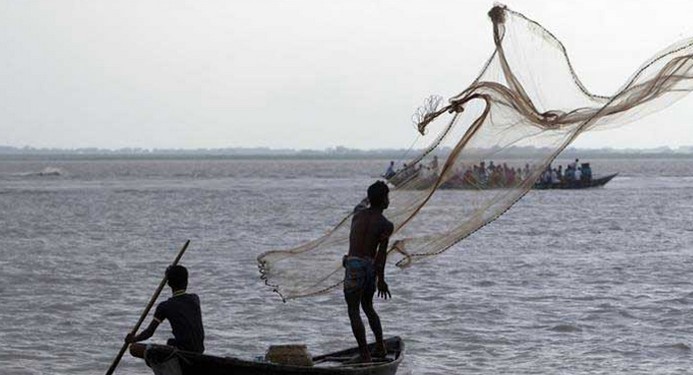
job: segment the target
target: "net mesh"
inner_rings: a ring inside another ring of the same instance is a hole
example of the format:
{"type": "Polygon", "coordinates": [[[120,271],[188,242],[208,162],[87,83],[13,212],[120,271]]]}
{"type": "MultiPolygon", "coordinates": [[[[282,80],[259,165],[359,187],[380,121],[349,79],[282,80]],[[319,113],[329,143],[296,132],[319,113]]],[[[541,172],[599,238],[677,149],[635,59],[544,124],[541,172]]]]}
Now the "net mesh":
{"type": "MultiPolygon", "coordinates": [[[[426,147],[391,178],[390,208],[384,213],[395,225],[387,260],[399,267],[409,267],[445,251],[472,233],[499,217],[534,186],[560,152],[582,132],[626,124],[669,105],[693,90],[693,39],[683,40],[665,49],[646,62],[611,97],[592,94],[580,81],[561,42],[539,24],[503,6],[495,6],[488,12],[493,24],[494,51],[473,84],[444,104],[437,98],[432,96],[414,116],[426,147]],[[431,160],[433,155],[440,156],[440,162],[431,160]]],[[[340,286],[343,278],[341,259],[349,247],[350,214],[322,237],[291,249],[269,251],[260,255],[258,261],[262,277],[284,300],[321,294],[340,286]]]]}

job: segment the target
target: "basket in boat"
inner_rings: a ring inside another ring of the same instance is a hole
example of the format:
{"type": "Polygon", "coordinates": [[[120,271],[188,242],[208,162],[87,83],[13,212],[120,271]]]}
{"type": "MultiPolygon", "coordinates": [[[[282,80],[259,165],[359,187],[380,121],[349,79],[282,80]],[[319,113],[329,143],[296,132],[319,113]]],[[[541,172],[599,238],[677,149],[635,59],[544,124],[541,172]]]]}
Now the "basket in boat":
{"type": "Polygon", "coordinates": [[[271,345],[267,351],[265,356],[265,360],[273,363],[285,365],[308,366],[313,366],[312,358],[307,349],[306,345],[300,344],[294,344],[292,345],[271,345]]]}

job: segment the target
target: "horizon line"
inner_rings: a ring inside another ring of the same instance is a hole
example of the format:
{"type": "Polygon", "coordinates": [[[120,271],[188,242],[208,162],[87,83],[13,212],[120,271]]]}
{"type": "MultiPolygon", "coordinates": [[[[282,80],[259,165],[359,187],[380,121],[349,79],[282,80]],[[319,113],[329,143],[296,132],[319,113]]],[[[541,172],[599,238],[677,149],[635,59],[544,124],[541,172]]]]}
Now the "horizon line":
{"type": "MultiPolygon", "coordinates": [[[[311,148],[256,146],[240,147],[236,146],[224,147],[199,147],[195,148],[179,147],[133,147],[133,146],[113,148],[93,146],[67,147],[49,147],[0,145],[0,153],[9,152],[25,152],[29,151],[48,152],[102,152],[109,153],[122,152],[145,153],[168,152],[230,152],[239,151],[254,152],[258,151],[281,152],[312,152],[319,153],[366,152],[371,153],[398,152],[408,149],[402,148],[363,148],[343,146],[332,146],[321,149],[311,148]]],[[[567,147],[563,152],[577,150],[591,152],[626,152],[641,151],[674,152],[678,151],[693,152],[693,145],[682,145],[680,146],[661,146],[620,148],[608,146],[604,147],[567,147]]],[[[518,151],[526,151],[543,149],[532,146],[510,146],[518,151]]],[[[441,147],[440,151],[444,152],[452,148],[448,146],[441,147]]],[[[425,149],[409,149],[408,152],[424,150],[425,149]]]]}

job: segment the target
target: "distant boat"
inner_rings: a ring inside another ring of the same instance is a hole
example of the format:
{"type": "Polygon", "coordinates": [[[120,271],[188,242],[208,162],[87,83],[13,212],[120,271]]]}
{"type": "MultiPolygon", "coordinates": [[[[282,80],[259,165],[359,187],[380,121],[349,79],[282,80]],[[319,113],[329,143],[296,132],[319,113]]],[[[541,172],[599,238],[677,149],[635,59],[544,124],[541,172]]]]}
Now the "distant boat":
{"type": "Polygon", "coordinates": [[[15,176],[20,177],[50,177],[61,176],[63,172],[60,168],[47,167],[40,171],[35,171],[19,173],[15,174],[15,176]]]}
{"type": "MultiPolygon", "coordinates": [[[[388,353],[385,358],[376,358],[370,363],[352,363],[358,356],[358,347],[327,354],[312,357],[313,366],[305,366],[276,364],[271,362],[246,360],[230,357],[221,357],[176,350],[171,346],[135,343],[130,345],[130,353],[135,357],[144,359],[179,357],[180,361],[186,363],[184,374],[225,375],[297,375],[301,374],[318,375],[395,375],[404,355],[404,343],[398,336],[384,340],[388,353]]],[[[374,350],[374,344],[370,344],[369,349],[374,350]]]]}
{"type": "Polygon", "coordinates": [[[534,189],[542,190],[551,189],[582,189],[595,187],[599,187],[603,186],[614,178],[618,173],[614,173],[603,177],[595,178],[588,180],[573,181],[569,182],[551,183],[547,184],[543,183],[538,183],[534,185],[534,189]]]}
{"type": "MultiPolygon", "coordinates": [[[[434,185],[438,179],[438,175],[430,175],[424,178],[420,178],[420,171],[417,170],[410,173],[399,173],[387,180],[391,184],[397,188],[405,190],[422,190],[427,189],[434,185]]],[[[542,190],[555,189],[583,189],[603,186],[614,178],[619,173],[615,173],[600,177],[569,182],[565,181],[557,183],[546,183],[536,182],[532,189],[542,190]]],[[[480,190],[501,189],[506,188],[509,186],[496,185],[492,185],[481,183],[475,183],[466,181],[462,178],[453,178],[441,184],[440,189],[459,190],[480,190]]]]}

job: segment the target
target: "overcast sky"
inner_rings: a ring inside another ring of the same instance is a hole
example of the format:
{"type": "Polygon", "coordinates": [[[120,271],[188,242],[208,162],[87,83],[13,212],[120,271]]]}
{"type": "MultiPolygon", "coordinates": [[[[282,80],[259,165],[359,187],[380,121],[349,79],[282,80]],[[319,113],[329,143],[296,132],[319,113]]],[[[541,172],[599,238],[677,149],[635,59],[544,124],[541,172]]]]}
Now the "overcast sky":
{"type": "MultiPolygon", "coordinates": [[[[485,13],[494,5],[491,1],[316,0],[312,1],[203,1],[128,1],[29,1],[0,0],[0,145],[71,148],[75,147],[212,148],[224,147],[323,148],[339,146],[362,148],[407,148],[416,136],[410,116],[429,94],[439,94],[447,98],[463,90],[475,77],[493,49],[491,23],[485,13]]],[[[566,45],[577,72],[591,91],[611,95],[646,59],[673,42],[693,35],[693,1],[636,1],[632,0],[566,1],[514,0],[504,4],[541,23],[566,45]]],[[[644,147],[693,145],[693,95],[642,121],[619,129],[582,135],[574,145],[580,147],[644,147]]]]}

